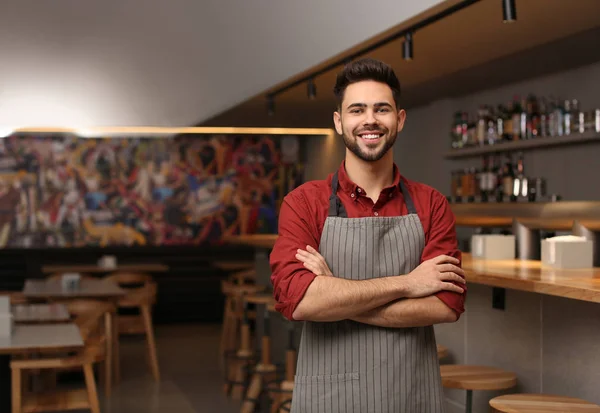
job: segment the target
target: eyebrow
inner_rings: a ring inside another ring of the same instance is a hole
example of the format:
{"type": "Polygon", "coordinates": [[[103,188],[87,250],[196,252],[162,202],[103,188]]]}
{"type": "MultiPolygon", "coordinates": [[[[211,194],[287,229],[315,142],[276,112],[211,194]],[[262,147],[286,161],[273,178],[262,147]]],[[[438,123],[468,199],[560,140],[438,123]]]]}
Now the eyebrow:
{"type": "MultiPolygon", "coordinates": [[[[367,107],[367,104],[363,103],[352,103],[345,109],[359,108],[363,108],[367,107]]],[[[378,102],[373,105],[373,106],[377,108],[382,107],[387,107],[392,108],[392,106],[390,103],[386,102],[378,102]]]]}

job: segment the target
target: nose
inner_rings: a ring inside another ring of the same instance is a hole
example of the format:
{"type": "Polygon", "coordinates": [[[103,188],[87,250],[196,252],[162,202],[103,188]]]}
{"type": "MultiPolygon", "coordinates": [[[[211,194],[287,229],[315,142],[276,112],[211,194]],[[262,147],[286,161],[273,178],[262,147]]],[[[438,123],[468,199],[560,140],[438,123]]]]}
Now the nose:
{"type": "Polygon", "coordinates": [[[371,125],[379,123],[374,115],[374,111],[373,109],[369,109],[365,111],[365,115],[364,124],[367,125],[371,125]]]}

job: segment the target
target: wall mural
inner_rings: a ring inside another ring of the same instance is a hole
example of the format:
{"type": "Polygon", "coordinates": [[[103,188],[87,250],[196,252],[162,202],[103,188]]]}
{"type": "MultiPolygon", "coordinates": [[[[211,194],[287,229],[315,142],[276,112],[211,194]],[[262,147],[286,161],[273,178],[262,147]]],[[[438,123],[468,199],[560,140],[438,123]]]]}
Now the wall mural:
{"type": "Polygon", "coordinates": [[[275,233],[277,229],[277,212],[283,196],[302,182],[302,174],[297,137],[281,137],[237,135],[184,135],[170,139],[134,138],[85,139],[70,135],[52,136],[20,136],[14,135],[0,140],[0,248],[108,246],[113,245],[195,245],[205,243],[218,243],[223,235],[246,233],[275,233]]]}

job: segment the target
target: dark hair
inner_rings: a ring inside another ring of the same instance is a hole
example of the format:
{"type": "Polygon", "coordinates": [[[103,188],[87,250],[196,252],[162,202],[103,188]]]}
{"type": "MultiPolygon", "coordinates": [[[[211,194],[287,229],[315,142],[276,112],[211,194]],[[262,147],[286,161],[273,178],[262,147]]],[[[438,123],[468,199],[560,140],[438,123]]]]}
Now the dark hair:
{"type": "Polygon", "coordinates": [[[337,75],[336,83],[333,90],[335,96],[337,100],[338,109],[340,108],[347,87],[351,84],[366,80],[370,80],[387,84],[391,88],[395,104],[397,109],[399,108],[400,90],[400,83],[396,75],[391,67],[385,63],[371,58],[363,58],[345,65],[344,69],[337,75]]]}

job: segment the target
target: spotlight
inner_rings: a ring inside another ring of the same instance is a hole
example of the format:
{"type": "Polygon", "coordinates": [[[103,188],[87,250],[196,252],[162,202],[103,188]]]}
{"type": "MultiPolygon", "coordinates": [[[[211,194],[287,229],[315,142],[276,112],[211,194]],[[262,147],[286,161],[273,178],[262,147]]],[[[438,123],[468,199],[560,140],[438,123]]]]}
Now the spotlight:
{"type": "Polygon", "coordinates": [[[517,19],[515,0],[502,0],[503,10],[503,21],[504,23],[508,23],[515,22],[517,19]]]}
{"type": "Polygon", "coordinates": [[[317,91],[316,86],[313,79],[310,79],[307,84],[307,94],[309,99],[312,100],[316,99],[316,95],[317,91]]]}
{"type": "Polygon", "coordinates": [[[414,33],[410,32],[405,35],[405,39],[403,43],[403,59],[409,61],[413,59],[413,34],[414,33]]]}
{"type": "Polygon", "coordinates": [[[270,95],[268,96],[267,97],[267,112],[269,116],[273,116],[275,113],[275,104],[274,97],[270,95]]]}

